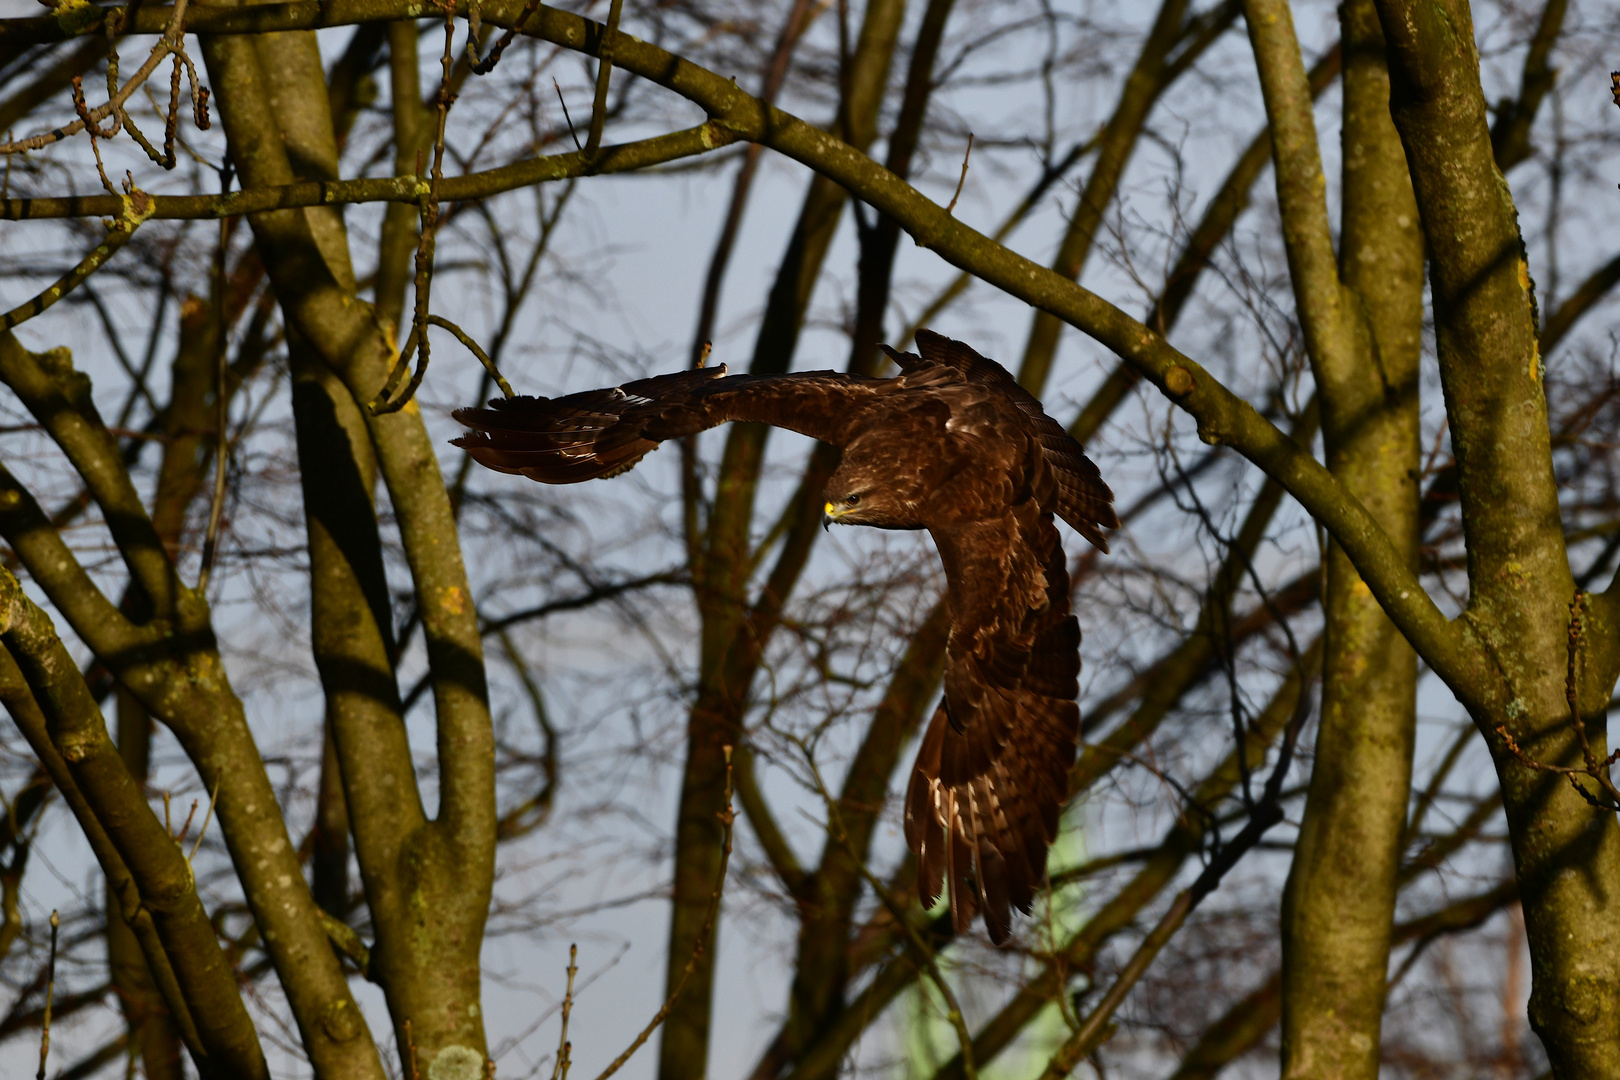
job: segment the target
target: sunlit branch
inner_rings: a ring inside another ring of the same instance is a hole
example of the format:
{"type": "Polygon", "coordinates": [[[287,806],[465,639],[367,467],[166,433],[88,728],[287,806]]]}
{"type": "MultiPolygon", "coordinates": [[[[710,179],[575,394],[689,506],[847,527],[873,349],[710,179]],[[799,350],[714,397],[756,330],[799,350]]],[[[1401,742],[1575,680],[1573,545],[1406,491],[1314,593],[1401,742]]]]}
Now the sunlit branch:
{"type": "MultiPolygon", "coordinates": [[[[0,570],[0,636],[44,716],[51,746],[59,753],[95,824],[103,828],[123,865],[102,864],[112,878],[125,867],[139,898],[126,912],[137,906],[147,910],[185,1001],[197,1023],[201,1064],[213,1063],[245,1077],[268,1076],[256,1030],[236,989],[234,976],[220,953],[217,937],[197,895],[194,878],[181,850],[152,812],[109,738],[101,713],[45,614],[28,600],[14,577],[0,570]]],[[[9,691],[8,705],[15,718],[28,713],[19,688],[9,691]]]]}
{"type": "MultiPolygon", "coordinates": [[[[448,202],[486,198],[523,187],[581,176],[627,172],[716,150],[737,140],[737,135],[712,122],[686,130],[617,146],[603,147],[589,160],[582,151],[539,157],[464,176],[443,178],[439,198],[448,202]]],[[[336,181],[305,181],[269,187],[247,188],[216,196],[177,196],[149,195],[152,219],[209,219],[304,207],[379,202],[416,204],[426,192],[426,182],[414,176],[336,181]]],[[[111,215],[121,212],[120,200],[106,196],[0,199],[0,219],[17,220],[111,215]]]]}
{"type": "Polygon", "coordinates": [[[114,220],[106,238],[77,265],[36,297],[0,316],[0,332],[6,332],[42,313],[82,284],[130,240],[141,222],[149,215],[141,211],[150,205],[150,196],[137,190],[123,198],[120,216],[114,220]]]}

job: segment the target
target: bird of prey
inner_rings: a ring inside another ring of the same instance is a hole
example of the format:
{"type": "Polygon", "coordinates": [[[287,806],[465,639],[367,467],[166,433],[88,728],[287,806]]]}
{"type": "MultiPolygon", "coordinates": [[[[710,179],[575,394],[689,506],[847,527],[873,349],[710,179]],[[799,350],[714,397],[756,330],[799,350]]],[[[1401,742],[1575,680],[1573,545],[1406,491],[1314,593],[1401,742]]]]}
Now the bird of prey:
{"type": "Polygon", "coordinates": [[[688,436],[728,421],[755,421],[793,430],[844,449],[825,490],[827,522],[930,532],[944,565],[949,625],[943,696],[920,745],[905,801],[905,836],[917,858],[921,898],[932,906],[949,880],[952,925],[964,934],[978,911],[997,945],[1011,936],[1011,908],[1027,913],[1045,876],[1048,845],[1055,839],[1078,737],[1079,626],[1070,609],[1070,586],[1054,514],[1106,552],[1105,528],[1117,527],[1111,492],[1081,448],[1002,367],[959,342],[923,329],[915,334],[920,356],[884,349],[900,368],[898,377],[879,378],[825,371],[760,376],[699,368],[553,399],[516,397],[453,414],[472,431],[456,440],[479,464],[556,485],[624,473],[662,441],[688,436]]]}

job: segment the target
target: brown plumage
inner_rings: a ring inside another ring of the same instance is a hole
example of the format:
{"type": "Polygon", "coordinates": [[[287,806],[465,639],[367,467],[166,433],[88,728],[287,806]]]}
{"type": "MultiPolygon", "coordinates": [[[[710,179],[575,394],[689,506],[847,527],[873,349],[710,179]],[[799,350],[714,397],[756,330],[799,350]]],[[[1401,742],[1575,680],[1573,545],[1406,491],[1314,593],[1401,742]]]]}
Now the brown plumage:
{"type": "Polygon", "coordinates": [[[516,398],[454,413],[472,432],[454,441],[484,466],[550,483],[571,483],[624,472],[661,442],[734,420],[765,422],[843,447],[843,460],[826,487],[829,521],[931,532],[945,567],[951,625],[942,699],[922,739],[905,801],[905,838],[918,859],[920,892],[929,904],[949,885],[953,923],[960,934],[981,910],[992,941],[1009,939],[1012,907],[1027,913],[1045,874],[1047,847],[1055,839],[1078,736],[1079,627],[1069,605],[1069,583],[1054,514],[1106,552],[1104,529],[1117,526],[1110,491],[1082,449],[1003,368],[961,343],[923,329],[916,334],[920,356],[886,350],[902,371],[888,380],[821,371],[773,376],[728,375],[725,368],[679,372],[556,399],[516,398]]]}

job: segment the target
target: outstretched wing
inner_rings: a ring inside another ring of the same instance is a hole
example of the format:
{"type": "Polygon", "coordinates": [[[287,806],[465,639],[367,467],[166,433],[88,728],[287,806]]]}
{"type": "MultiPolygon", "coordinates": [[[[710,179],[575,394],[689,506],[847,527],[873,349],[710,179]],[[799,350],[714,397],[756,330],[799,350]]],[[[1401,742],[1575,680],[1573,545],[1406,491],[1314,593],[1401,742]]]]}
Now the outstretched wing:
{"type": "Polygon", "coordinates": [[[553,484],[574,483],[625,472],[664,440],[683,437],[731,420],[757,421],[786,428],[838,445],[845,445],[863,405],[888,381],[828,371],[765,376],[729,375],[723,366],[661,375],[612,388],[578,393],[555,399],[530,397],[492,400],[486,408],[459,409],[452,415],[471,430],[454,441],[483,466],[553,484]]]}
{"type": "Polygon", "coordinates": [[[952,625],[948,644],[944,697],[922,741],[906,797],[904,833],[918,860],[920,892],[926,905],[936,901],[949,878],[952,921],[958,934],[966,931],[976,911],[982,911],[992,941],[1000,945],[1010,937],[1012,907],[1027,913],[1045,874],[1047,849],[1056,836],[1079,732],[1078,686],[1080,630],[1069,608],[1069,584],[1060,540],[1050,515],[1025,502],[1001,518],[933,532],[946,569],[952,625]]]}
{"type": "Polygon", "coordinates": [[[1109,549],[1102,530],[1119,526],[1113,507],[1113,494],[1101,478],[1099,468],[1085,455],[1082,446],[1060,425],[1045,413],[1039,400],[1018,383],[1001,365],[983,356],[965,344],[926,329],[919,329],[914,336],[921,356],[884,348],[886,353],[907,373],[931,366],[944,366],[961,371],[968,381],[995,387],[1017,406],[1031,424],[1042,445],[1045,458],[1057,478],[1059,494],[1055,512],[1105,554],[1109,549]]]}

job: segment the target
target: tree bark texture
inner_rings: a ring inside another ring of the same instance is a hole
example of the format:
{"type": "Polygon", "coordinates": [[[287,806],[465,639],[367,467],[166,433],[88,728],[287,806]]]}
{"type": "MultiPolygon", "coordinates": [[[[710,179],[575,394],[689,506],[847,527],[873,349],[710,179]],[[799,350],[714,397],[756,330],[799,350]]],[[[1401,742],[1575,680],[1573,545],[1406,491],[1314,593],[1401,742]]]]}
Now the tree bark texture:
{"type": "Polygon", "coordinates": [[[64,349],[36,357],[9,335],[0,340],[0,376],[35,414],[80,473],[108,523],[134,581],[158,614],[149,625],[135,626],[101,594],[33,500],[9,473],[0,470],[0,530],[34,579],[79,635],[144,707],[171,727],[209,790],[217,790],[216,816],[266,946],[318,1069],[330,1052],[335,1059],[364,1026],[327,940],[239,699],[232,691],[211,630],[209,612],[203,598],[180,582],[123,464],[117,447],[88,398],[88,380],[72,368],[64,349]]]}
{"type": "MultiPolygon", "coordinates": [[[[492,738],[479,637],[447,492],[417,410],[373,417],[356,403],[374,397],[390,355],[377,324],[351,302],[353,279],[342,221],[330,207],[263,215],[250,219],[286,320],[299,378],[294,397],[301,456],[322,464],[303,470],[311,544],[317,654],[365,890],[378,936],[373,966],[388,998],[399,1046],[411,1041],[424,1068],[448,1077],[480,1076],[486,1063],[478,960],[493,875],[494,818],[492,738]],[[433,680],[441,783],[440,815],[427,821],[416,788],[393,666],[391,627],[371,494],[378,474],[388,487],[418,594],[433,680]]],[[[222,118],[245,183],[335,176],[336,149],[314,35],[288,34],[256,40],[218,39],[205,43],[204,55],[220,97],[222,118]]]]}
{"type": "MultiPolygon", "coordinates": [[[[148,1080],[183,1080],[182,1044],[134,932],[119,912],[114,883],[108,880],[105,904],[109,978],[119,1002],[131,1040],[148,1080]]],[[[148,773],[150,747],[153,725],[150,715],[125,691],[117,692],[117,747],[133,780],[144,787],[148,773]]]]}
{"type": "MultiPolygon", "coordinates": [[[[1342,549],[1330,543],[1326,556],[1324,689],[1309,791],[1283,903],[1282,1059],[1285,1078],[1376,1078],[1396,885],[1402,852],[1416,719],[1417,657],[1371,595],[1342,549]]],[[[1420,434],[1418,388],[1423,308],[1423,240],[1403,150],[1390,118],[1387,67],[1376,12],[1367,0],[1355,0],[1340,7],[1344,56],[1343,211],[1338,269],[1348,340],[1334,371],[1316,356],[1328,466],[1379,522],[1416,572],[1418,559],[1420,434]]]]}
{"type": "MultiPolygon", "coordinates": [[[[1538,761],[1573,765],[1580,757],[1565,695],[1574,586],[1562,535],[1537,337],[1533,285],[1510,192],[1494,160],[1470,10],[1461,0],[1427,4],[1376,0],[1390,52],[1393,116],[1407,153],[1428,245],[1441,378],[1458,468],[1471,593],[1463,624],[1491,655],[1499,687],[1463,697],[1493,752],[1507,810],[1533,963],[1530,1016],[1560,1080],[1620,1077],[1620,930],[1613,882],[1620,879],[1620,830],[1612,813],[1590,806],[1560,778],[1528,768],[1508,750],[1498,726],[1538,761]]],[[[1612,624],[1598,612],[1579,651],[1589,676],[1579,687],[1597,755],[1605,753],[1598,696],[1606,700],[1614,678],[1612,624]]],[[[1613,603],[1605,596],[1581,609],[1613,603]]]]}

